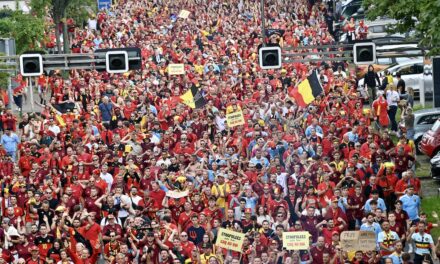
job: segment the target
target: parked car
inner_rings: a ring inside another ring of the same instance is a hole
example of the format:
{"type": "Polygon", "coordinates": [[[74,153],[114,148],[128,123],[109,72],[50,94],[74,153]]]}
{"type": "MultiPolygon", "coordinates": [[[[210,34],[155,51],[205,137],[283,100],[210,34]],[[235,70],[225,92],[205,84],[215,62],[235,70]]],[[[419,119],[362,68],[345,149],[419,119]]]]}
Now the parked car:
{"type": "Polygon", "coordinates": [[[348,2],[344,5],[341,7],[341,11],[334,24],[334,31],[336,35],[336,36],[340,36],[343,32],[343,29],[346,23],[353,17],[356,21],[365,17],[364,9],[362,6],[362,0],[354,0],[349,2],[348,2]]]}
{"type": "MultiPolygon", "coordinates": [[[[393,82],[396,86],[398,81],[396,77],[397,73],[400,73],[402,78],[405,82],[406,87],[412,87],[414,91],[416,99],[419,97],[420,85],[422,79],[424,83],[425,95],[426,97],[426,93],[432,94],[433,90],[433,79],[432,75],[429,71],[425,71],[425,67],[423,59],[418,58],[416,59],[412,59],[400,64],[395,65],[378,72],[379,76],[384,76],[386,70],[390,72],[393,76],[393,82]]],[[[364,81],[362,77],[358,83],[359,88],[364,86],[364,81]]]]}
{"type": "Polygon", "coordinates": [[[438,153],[430,160],[431,168],[431,174],[432,178],[436,180],[440,180],[440,152],[438,153]]]}
{"type": "Polygon", "coordinates": [[[414,121],[414,130],[415,128],[414,141],[416,145],[417,146],[421,141],[423,136],[433,125],[439,118],[440,120],[440,108],[433,108],[429,109],[424,109],[416,111],[414,113],[415,120],[414,121]]]}
{"type": "Polygon", "coordinates": [[[431,129],[426,132],[423,136],[422,139],[418,145],[419,150],[423,153],[432,158],[434,156],[440,152],[440,119],[437,119],[437,120],[434,124],[431,129]]]}
{"type": "MultiPolygon", "coordinates": [[[[380,74],[386,69],[399,64],[403,64],[408,62],[410,61],[419,60],[422,58],[420,57],[400,57],[396,58],[378,58],[376,62],[373,66],[376,72],[380,74]]],[[[358,79],[360,79],[364,77],[368,70],[368,65],[356,65],[356,75],[358,79]]]]}

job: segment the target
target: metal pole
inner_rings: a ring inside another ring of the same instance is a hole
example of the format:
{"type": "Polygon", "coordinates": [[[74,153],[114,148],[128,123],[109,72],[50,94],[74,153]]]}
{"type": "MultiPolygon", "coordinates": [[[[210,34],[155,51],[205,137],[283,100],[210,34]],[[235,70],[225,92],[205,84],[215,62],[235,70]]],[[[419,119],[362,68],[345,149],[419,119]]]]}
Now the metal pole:
{"type": "MultiPolygon", "coordinates": [[[[9,107],[13,112],[13,100],[12,83],[11,76],[9,75],[10,73],[8,72],[8,91],[9,103],[9,107]]],[[[10,56],[9,45],[9,39],[5,39],[5,46],[6,56],[10,56]]],[[[7,62],[8,65],[9,60],[9,58],[6,62],[7,62]]]]}
{"type": "Polygon", "coordinates": [[[420,103],[424,109],[425,105],[425,84],[424,86],[425,80],[425,74],[422,75],[424,76],[420,79],[419,80],[419,95],[420,103]]]}
{"type": "Polygon", "coordinates": [[[29,81],[30,95],[31,107],[31,111],[34,112],[34,103],[33,92],[32,77],[29,77],[29,81]]]}
{"type": "Polygon", "coordinates": [[[265,47],[266,45],[265,41],[266,37],[265,26],[265,21],[264,4],[264,0],[261,0],[260,4],[261,12],[261,25],[262,35],[261,33],[262,39],[262,46],[265,47]]]}

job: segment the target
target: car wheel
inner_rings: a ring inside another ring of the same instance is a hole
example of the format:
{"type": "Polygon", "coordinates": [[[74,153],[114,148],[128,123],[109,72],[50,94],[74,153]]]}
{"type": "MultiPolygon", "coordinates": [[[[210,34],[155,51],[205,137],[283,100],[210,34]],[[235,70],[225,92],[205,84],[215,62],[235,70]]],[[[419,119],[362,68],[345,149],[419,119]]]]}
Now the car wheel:
{"type": "Polygon", "coordinates": [[[421,136],[416,139],[414,141],[415,146],[416,150],[416,154],[422,154],[422,153],[419,148],[418,146],[422,139],[422,136],[421,136]]]}

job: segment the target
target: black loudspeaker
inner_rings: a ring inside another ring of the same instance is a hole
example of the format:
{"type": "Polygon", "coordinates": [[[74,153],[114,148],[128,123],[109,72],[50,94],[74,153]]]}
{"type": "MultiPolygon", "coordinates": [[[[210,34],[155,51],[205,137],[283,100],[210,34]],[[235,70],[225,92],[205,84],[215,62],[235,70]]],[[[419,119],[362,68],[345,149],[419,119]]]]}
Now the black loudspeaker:
{"type": "Polygon", "coordinates": [[[432,61],[432,66],[433,86],[433,97],[434,107],[440,107],[440,57],[434,57],[432,61]]]}

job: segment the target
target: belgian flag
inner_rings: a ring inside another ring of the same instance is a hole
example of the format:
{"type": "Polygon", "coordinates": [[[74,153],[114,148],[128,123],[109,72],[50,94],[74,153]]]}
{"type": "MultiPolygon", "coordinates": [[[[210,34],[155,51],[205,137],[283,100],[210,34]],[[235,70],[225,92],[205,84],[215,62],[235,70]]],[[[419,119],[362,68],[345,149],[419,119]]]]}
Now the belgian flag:
{"type": "Polygon", "coordinates": [[[180,96],[181,102],[194,109],[195,108],[200,108],[204,107],[207,103],[202,94],[196,85],[192,85],[191,89],[190,89],[182,95],[180,96]]]}
{"type": "Polygon", "coordinates": [[[305,107],[309,104],[314,101],[316,97],[320,95],[323,91],[323,88],[318,78],[317,71],[312,71],[314,72],[310,75],[298,85],[298,87],[293,88],[290,94],[295,100],[298,106],[305,107]]]}

